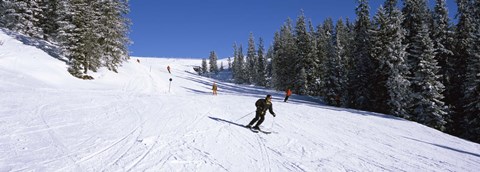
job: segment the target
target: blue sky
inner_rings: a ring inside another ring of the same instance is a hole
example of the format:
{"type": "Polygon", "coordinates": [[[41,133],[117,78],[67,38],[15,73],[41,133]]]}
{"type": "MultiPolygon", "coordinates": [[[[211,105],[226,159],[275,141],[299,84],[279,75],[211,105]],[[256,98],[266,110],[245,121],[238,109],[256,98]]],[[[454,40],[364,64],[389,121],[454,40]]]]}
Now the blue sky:
{"type": "MultiPolygon", "coordinates": [[[[133,43],[130,47],[131,56],[150,57],[181,57],[208,58],[210,51],[215,51],[219,58],[225,58],[233,54],[233,43],[241,44],[246,49],[250,31],[254,34],[257,45],[259,36],[264,39],[265,49],[270,46],[274,33],[280,29],[288,17],[295,21],[302,8],[305,15],[315,26],[323,22],[325,18],[330,17],[335,20],[339,18],[349,18],[352,22],[355,18],[356,0],[230,0],[130,0],[130,10],[129,16],[132,22],[130,37],[133,43]]],[[[370,8],[372,15],[384,0],[370,0],[370,8]]],[[[457,7],[454,0],[447,0],[450,16],[454,16],[457,7]]],[[[430,0],[430,4],[435,1],[430,0]]]]}

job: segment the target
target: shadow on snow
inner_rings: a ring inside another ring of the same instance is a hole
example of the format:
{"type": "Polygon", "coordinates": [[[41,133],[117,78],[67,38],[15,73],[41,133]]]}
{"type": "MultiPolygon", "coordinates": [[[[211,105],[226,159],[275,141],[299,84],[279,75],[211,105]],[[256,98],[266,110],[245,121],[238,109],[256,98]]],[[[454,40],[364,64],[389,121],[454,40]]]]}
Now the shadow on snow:
{"type": "Polygon", "coordinates": [[[61,52],[60,48],[59,48],[55,45],[52,44],[47,41],[35,38],[13,32],[7,29],[1,28],[0,29],[0,30],[4,32],[8,35],[12,37],[26,45],[33,46],[45,52],[51,56],[66,63],[69,61],[67,59],[60,56],[61,52]]]}
{"type": "Polygon", "coordinates": [[[480,154],[469,152],[462,150],[446,146],[437,144],[424,141],[408,137],[404,137],[404,138],[419,142],[423,143],[428,144],[442,148],[450,150],[461,153],[471,155],[477,157],[479,157],[480,159],[480,154]]]}

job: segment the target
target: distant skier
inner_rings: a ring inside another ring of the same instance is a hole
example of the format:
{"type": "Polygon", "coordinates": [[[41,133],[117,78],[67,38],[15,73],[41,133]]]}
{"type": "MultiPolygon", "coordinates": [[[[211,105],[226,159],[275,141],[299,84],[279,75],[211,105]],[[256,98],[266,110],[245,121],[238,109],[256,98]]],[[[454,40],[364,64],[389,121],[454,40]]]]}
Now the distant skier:
{"type": "Polygon", "coordinates": [[[271,99],[271,95],[267,95],[265,99],[258,99],[255,104],[257,109],[256,110],[256,116],[252,120],[246,127],[248,128],[252,128],[252,125],[256,123],[256,124],[253,128],[253,129],[260,130],[259,127],[264,120],[265,118],[266,111],[269,110],[270,114],[272,114],[274,118],[276,116],[273,110],[271,99]]]}
{"type": "Polygon", "coordinates": [[[217,95],[217,84],[214,82],[212,87],[213,95],[217,95]]]}
{"type": "Polygon", "coordinates": [[[171,74],[170,67],[171,66],[167,66],[167,69],[170,74],[171,74]]]}
{"type": "Polygon", "coordinates": [[[288,102],[287,101],[289,97],[289,95],[290,97],[292,93],[290,89],[286,88],[288,89],[284,92],[286,92],[286,96],[284,100],[284,102],[288,102]]]}

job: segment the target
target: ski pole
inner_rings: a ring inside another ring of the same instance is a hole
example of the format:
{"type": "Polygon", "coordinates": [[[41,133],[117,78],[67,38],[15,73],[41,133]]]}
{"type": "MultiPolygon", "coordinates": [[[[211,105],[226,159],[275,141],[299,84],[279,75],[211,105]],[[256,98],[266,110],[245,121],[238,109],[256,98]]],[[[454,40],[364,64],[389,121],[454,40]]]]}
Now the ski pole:
{"type": "Polygon", "coordinates": [[[275,118],[274,116],[273,121],[271,125],[270,129],[272,129],[275,123],[275,118]]]}
{"type": "Polygon", "coordinates": [[[234,121],[238,121],[246,117],[256,111],[252,111],[254,112],[251,112],[247,114],[236,120],[234,121]]]}

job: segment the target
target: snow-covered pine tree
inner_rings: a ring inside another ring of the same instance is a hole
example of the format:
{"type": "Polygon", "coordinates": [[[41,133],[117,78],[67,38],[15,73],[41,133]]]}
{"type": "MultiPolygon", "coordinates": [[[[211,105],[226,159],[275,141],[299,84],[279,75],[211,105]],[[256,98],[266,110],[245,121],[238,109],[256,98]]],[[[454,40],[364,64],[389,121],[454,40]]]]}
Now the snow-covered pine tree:
{"type": "Polygon", "coordinates": [[[344,24],[342,19],[339,19],[335,28],[335,35],[332,37],[334,45],[331,55],[327,56],[327,79],[325,87],[326,87],[326,102],[331,105],[338,106],[346,107],[346,89],[348,81],[346,66],[347,58],[346,53],[345,46],[347,42],[342,41],[342,37],[347,34],[347,30],[344,24]]]}
{"type": "Polygon", "coordinates": [[[422,52],[419,54],[417,64],[412,66],[414,73],[414,78],[412,78],[412,84],[414,93],[413,102],[413,113],[416,117],[416,121],[437,129],[444,131],[446,122],[447,115],[444,102],[443,101],[444,96],[441,94],[444,90],[444,86],[440,81],[441,76],[437,74],[440,68],[435,58],[433,43],[429,36],[428,26],[424,24],[419,34],[418,38],[421,38],[421,46],[422,52]]]}
{"type": "MultiPolygon", "coordinates": [[[[74,27],[66,28],[71,32],[66,39],[72,39],[67,41],[68,44],[63,44],[64,49],[68,49],[68,55],[70,65],[69,72],[76,77],[87,79],[94,79],[87,75],[89,69],[94,72],[101,66],[101,46],[96,45],[99,37],[97,33],[98,25],[98,16],[101,15],[98,9],[98,4],[94,2],[90,2],[85,0],[73,0],[66,3],[69,13],[71,16],[71,23],[74,27]],[[75,42],[70,40],[76,40],[75,42]]],[[[62,26],[60,29],[63,30],[62,26]]]]}
{"type": "Polygon", "coordinates": [[[100,1],[97,8],[101,15],[96,17],[99,18],[98,22],[99,26],[98,31],[99,35],[99,40],[98,42],[101,47],[101,53],[103,64],[102,65],[107,67],[108,69],[116,72],[119,65],[124,61],[129,59],[128,51],[128,47],[127,47],[130,42],[128,38],[127,34],[129,30],[129,20],[125,17],[129,10],[128,6],[128,2],[125,0],[110,0],[108,1],[100,1]]]}
{"type": "Polygon", "coordinates": [[[42,28],[44,35],[44,39],[52,42],[56,41],[55,39],[57,35],[56,31],[57,31],[58,26],[56,20],[58,17],[57,15],[59,0],[43,0],[38,3],[42,4],[40,5],[42,8],[43,17],[39,18],[40,27],[42,28]]]}
{"type": "Polygon", "coordinates": [[[257,52],[257,56],[256,69],[255,83],[259,85],[260,86],[266,86],[266,61],[264,53],[264,45],[263,40],[260,36],[257,52]]]}
{"type": "Polygon", "coordinates": [[[328,95],[329,89],[331,84],[329,79],[331,58],[335,56],[334,37],[334,27],[332,18],[327,18],[324,22],[322,27],[317,27],[319,35],[318,38],[318,47],[317,45],[318,53],[318,57],[320,61],[319,69],[320,85],[320,95],[322,95],[328,103],[328,95]]]}
{"type": "Polygon", "coordinates": [[[248,41],[248,45],[246,61],[247,62],[245,68],[246,76],[246,83],[250,84],[254,83],[254,80],[257,74],[256,73],[256,60],[257,62],[256,55],[255,44],[254,37],[253,33],[250,33],[248,41]]]}
{"type": "Polygon", "coordinates": [[[298,89],[298,93],[302,94],[303,92],[303,94],[307,93],[308,89],[307,87],[307,83],[304,82],[307,82],[307,77],[308,73],[307,75],[305,68],[302,68],[297,75],[298,76],[297,79],[298,84],[300,87],[298,89]]]}
{"type": "Polygon", "coordinates": [[[228,65],[227,63],[228,67],[227,65],[229,71],[230,70],[232,69],[232,61],[231,57],[228,57],[227,60],[228,65]]]}
{"type": "Polygon", "coordinates": [[[273,83],[272,78],[273,78],[272,76],[274,72],[273,71],[273,64],[272,64],[274,56],[273,45],[273,43],[269,48],[266,54],[265,58],[266,66],[265,70],[266,76],[266,87],[271,88],[273,88],[273,83]]]}
{"type": "Polygon", "coordinates": [[[465,104],[463,99],[465,92],[465,78],[467,66],[467,61],[469,54],[469,47],[473,44],[471,35],[474,31],[473,30],[475,29],[474,24],[475,22],[473,14],[474,9],[472,9],[472,0],[458,0],[457,3],[458,9],[457,14],[458,22],[456,26],[456,30],[454,38],[455,40],[455,48],[453,49],[454,57],[451,62],[455,70],[451,79],[449,88],[453,88],[449,92],[449,96],[448,101],[455,102],[454,106],[452,109],[453,112],[452,117],[453,126],[452,130],[453,134],[457,135],[461,135],[465,133],[466,126],[462,124],[465,118],[464,108],[465,104]]]}
{"type": "Polygon", "coordinates": [[[386,76],[387,78],[385,87],[387,88],[387,96],[386,105],[388,113],[399,117],[410,118],[408,112],[410,104],[409,97],[404,95],[410,95],[410,83],[406,78],[409,72],[408,65],[406,61],[406,45],[403,45],[402,41],[403,41],[405,32],[401,25],[403,20],[403,16],[399,9],[395,8],[396,0],[388,0],[385,4],[385,8],[381,7],[377,10],[377,14],[374,18],[375,24],[375,28],[372,32],[372,55],[374,59],[378,61],[379,67],[377,71],[386,76]]]}
{"type": "MultiPolygon", "coordinates": [[[[445,91],[442,93],[445,97],[444,101],[447,106],[447,112],[450,116],[452,112],[448,108],[453,106],[456,103],[452,101],[450,94],[455,88],[451,87],[450,79],[454,77],[454,67],[452,61],[453,57],[453,34],[452,25],[448,16],[448,11],[446,5],[446,0],[436,0],[436,2],[432,16],[433,20],[431,33],[431,37],[434,44],[435,52],[435,59],[438,61],[440,68],[438,75],[442,76],[441,77],[440,81],[445,87],[445,91]]],[[[446,130],[451,133],[452,123],[450,117],[444,119],[447,121],[446,130]]]]}
{"type": "Polygon", "coordinates": [[[473,24],[473,28],[470,37],[471,44],[467,48],[467,52],[468,56],[466,60],[467,64],[464,86],[464,97],[463,95],[464,107],[463,105],[465,117],[463,121],[465,130],[463,137],[476,142],[480,144],[480,1],[476,0],[471,2],[470,7],[472,16],[473,24]]]}
{"type": "Polygon", "coordinates": [[[352,61],[351,72],[349,72],[349,85],[348,89],[349,95],[349,106],[353,108],[365,110],[370,109],[369,107],[378,107],[381,100],[377,99],[381,96],[379,94],[373,95],[373,93],[378,93],[379,89],[374,91],[373,84],[379,84],[373,82],[374,76],[373,68],[374,68],[369,52],[370,52],[370,35],[369,31],[371,27],[370,19],[369,14],[369,9],[368,0],[359,0],[358,2],[359,4],[356,9],[357,18],[355,22],[354,31],[355,34],[353,44],[354,44],[352,56],[352,61]],[[377,102],[371,102],[371,100],[377,100],[377,102]]]}
{"type": "Polygon", "coordinates": [[[235,82],[241,84],[246,83],[247,81],[247,73],[246,69],[245,58],[243,52],[243,48],[242,44],[239,45],[237,53],[238,51],[237,58],[238,62],[236,64],[236,75],[235,82]]]}
{"type": "Polygon", "coordinates": [[[217,61],[218,58],[215,52],[216,51],[211,51],[209,57],[209,71],[214,73],[217,74],[218,74],[219,70],[218,68],[217,61]]]}
{"type": "Polygon", "coordinates": [[[81,61],[85,61],[81,53],[76,53],[79,48],[80,39],[81,39],[79,32],[83,29],[78,24],[78,20],[73,20],[78,17],[78,12],[74,8],[77,4],[85,6],[85,4],[79,4],[78,0],[77,2],[69,1],[58,1],[58,10],[56,11],[57,15],[56,24],[58,25],[56,39],[58,43],[63,55],[68,58],[69,69],[68,70],[72,75],[80,78],[83,76],[82,71],[83,69],[81,61]]]}
{"type": "Polygon", "coordinates": [[[295,54],[292,58],[291,64],[292,63],[294,64],[293,69],[294,77],[293,87],[292,91],[298,94],[302,95],[306,94],[308,89],[307,86],[308,83],[314,83],[314,73],[306,73],[306,72],[302,74],[301,71],[307,69],[314,71],[316,64],[309,64],[308,62],[314,63],[311,43],[312,45],[311,37],[308,32],[306,27],[305,17],[302,9],[301,12],[297,19],[295,29],[295,38],[296,50],[295,54]],[[310,79],[308,81],[305,79],[310,79]],[[306,76],[302,75],[306,74],[306,76]]]}
{"type": "MultiPolygon", "coordinates": [[[[397,66],[388,66],[390,51],[391,46],[389,41],[393,40],[392,35],[398,36],[394,33],[389,33],[389,31],[392,32],[388,25],[391,24],[389,16],[386,12],[382,5],[377,11],[376,15],[373,18],[373,26],[371,30],[369,30],[369,41],[370,47],[369,55],[372,59],[370,65],[372,65],[374,71],[370,74],[372,78],[371,82],[378,82],[372,84],[368,83],[374,91],[372,93],[371,102],[375,105],[369,106],[372,110],[381,113],[389,113],[391,108],[388,106],[388,102],[392,99],[389,99],[389,92],[391,88],[389,88],[387,83],[390,75],[391,75],[391,69],[397,66]]],[[[351,76],[356,74],[353,73],[351,76]]],[[[400,61],[404,59],[399,59],[400,61]]]]}
{"type": "Polygon", "coordinates": [[[202,60],[201,71],[201,73],[204,74],[208,73],[208,68],[207,61],[204,57],[202,60]]]}
{"type": "Polygon", "coordinates": [[[320,61],[317,55],[318,55],[317,44],[317,34],[311,20],[310,19],[308,24],[309,30],[309,34],[311,43],[310,44],[310,50],[311,48],[310,55],[309,53],[306,60],[306,64],[310,66],[306,69],[307,77],[307,95],[315,96],[319,96],[319,83],[320,85],[319,78],[319,72],[318,74],[320,61]]]}
{"type": "Polygon", "coordinates": [[[1,2],[1,7],[5,9],[1,13],[3,13],[2,20],[3,26],[17,32],[25,34],[34,37],[39,38],[43,38],[44,34],[40,24],[41,18],[44,18],[42,8],[37,1],[29,0],[6,0],[1,2]]]}
{"type": "Polygon", "coordinates": [[[224,68],[223,61],[221,61],[220,67],[220,71],[224,71],[225,69],[224,68]]]}
{"type": "Polygon", "coordinates": [[[231,63],[232,77],[236,82],[238,75],[238,73],[237,75],[238,69],[238,50],[236,42],[234,42],[233,47],[234,52],[233,55],[233,62],[231,63]]]}
{"type": "Polygon", "coordinates": [[[271,48],[270,47],[271,63],[271,67],[272,65],[271,72],[271,84],[272,88],[278,89],[280,86],[278,85],[282,84],[283,80],[281,73],[282,67],[281,69],[283,59],[280,58],[281,48],[280,38],[280,34],[279,32],[275,32],[271,48]]]}
{"type": "Polygon", "coordinates": [[[293,59],[295,55],[296,50],[295,39],[292,28],[291,20],[289,17],[282,27],[278,36],[274,36],[274,46],[273,71],[275,72],[273,76],[274,83],[274,87],[278,90],[283,90],[287,88],[292,86],[295,78],[294,65],[295,65],[293,59]]]}
{"type": "MultiPolygon", "coordinates": [[[[56,28],[55,33],[55,39],[57,43],[58,43],[63,55],[69,59],[70,64],[73,59],[72,52],[75,47],[75,43],[78,42],[78,37],[74,37],[74,32],[77,27],[73,24],[73,20],[74,12],[71,6],[71,1],[57,1],[56,3],[57,9],[55,13],[56,18],[52,19],[55,21],[56,28]]],[[[80,73],[80,70],[70,70],[76,73],[80,73]]]]}
{"type": "Polygon", "coordinates": [[[317,89],[315,94],[313,95],[325,96],[324,88],[326,72],[325,64],[326,60],[327,52],[327,45],[329,41],[327,41],[327,34],[324,28],[324,24],[320,24],[317,26],[317,30],[315,35],[316,45],[315,44],[316,54],[315,56],[318,66],[316,73],[317,82],[316,85],[317,89]]]}
{"type": "Polygon", "coordinates": [[[8,14],[14,12],[12,0],[1,0],[0,3],[0,27],[4,27],[8,28],[7,25],[8,23],[9,25],[9,18],[8,14]]]}
{"type": "Polygon", "coordinates": [[[440,68],[435,58],[433,43],[430,37],[427,22],[425,15],[427,15],[427,6],[425,0],[406,0],[404,12],[407,17],[404,23],[408,33],[407,41],[408,45],[407,50],[410,69],[412,76],[410,80],[412,91],[412,107],[411,112],[414,120],[429,126],[444,131],[446,122],[445,118],[447,114],[445,110],[442,92],[444,91],[444,87],[440,80],[440,76],[437,74],[440,68]]]}

